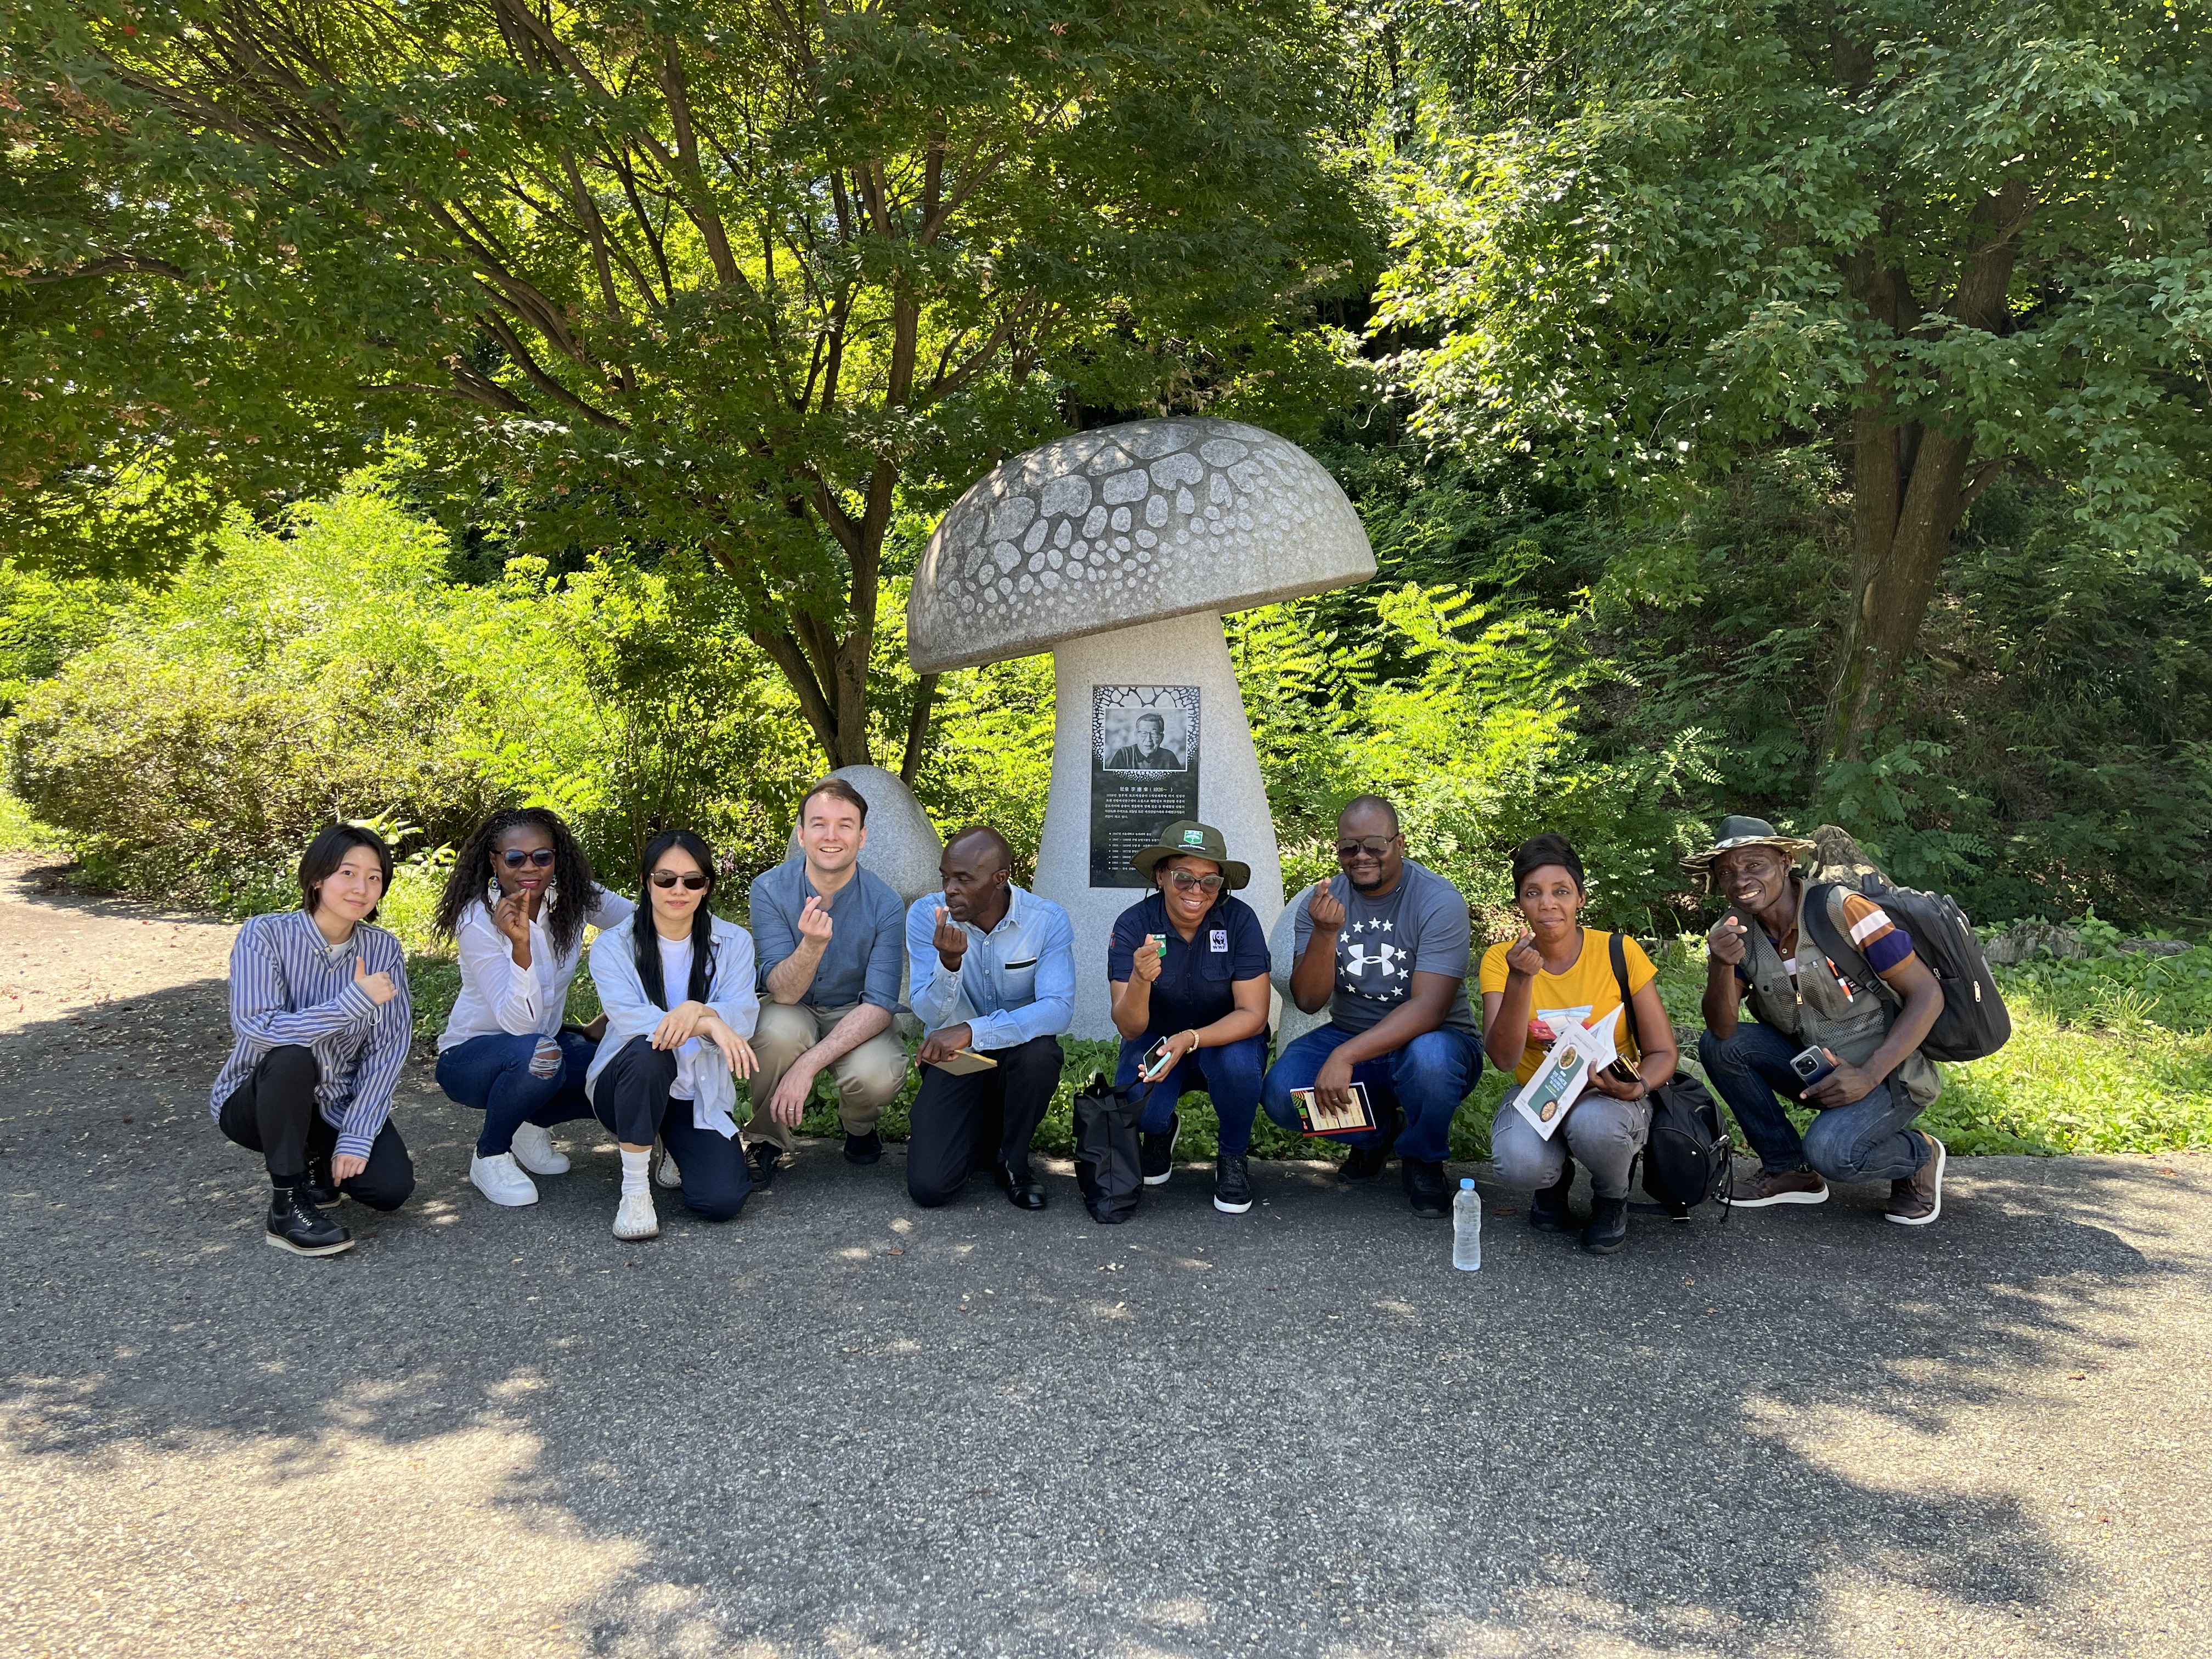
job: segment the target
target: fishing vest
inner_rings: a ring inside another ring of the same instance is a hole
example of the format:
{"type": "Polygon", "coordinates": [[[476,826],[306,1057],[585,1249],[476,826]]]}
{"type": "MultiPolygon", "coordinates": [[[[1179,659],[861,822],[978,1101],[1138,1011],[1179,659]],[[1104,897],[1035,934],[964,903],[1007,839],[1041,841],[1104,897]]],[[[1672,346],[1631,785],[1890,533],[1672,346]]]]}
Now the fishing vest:
{"type": "MultiPolygon", "coordinates": [[[[1809,890],[1801,879],[1792,878],[1800,899],[1796,925],[1798,977],[1794,987],[1780,952],[1756,919],[1733,908],[1729,911],[1746,928],[1750,1010],[1760,1023],[1798,1038],[1801,1047],[1822,1047],[1856,1066],[1871,1057],[1887,1038],[1893,1020],[1881,995],[1871,986],[1850,991],[1814,941],[1802,916],[1809,890]]],[[[1933,1064],[1917,1050],[1899,1064],[1891,1080],[1917,1105],[1925,1106],[1940,1093],[1941,1080],[1933,1064]]],[[[1841,891],[1832,886],[1826,889],[1832,921],[1838,935],[1849,934],[1841,915],[1841,891]]]]}

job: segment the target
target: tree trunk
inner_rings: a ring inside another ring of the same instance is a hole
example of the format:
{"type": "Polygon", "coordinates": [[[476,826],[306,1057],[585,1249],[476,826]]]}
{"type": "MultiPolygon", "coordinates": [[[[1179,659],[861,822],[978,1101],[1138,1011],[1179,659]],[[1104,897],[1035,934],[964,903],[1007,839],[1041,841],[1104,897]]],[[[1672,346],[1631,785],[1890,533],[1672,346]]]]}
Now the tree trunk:
{"type": "Polygon", "coordinates": [[[1860,759],[1864,732],[1881,716],[1887,695],[1912,654],[1955,528],[1963,515],[1972,441],[1885,422],[1880,410],[1861,410],[1854,423],[1855,533],[1850,605],[1826,714],[1824,750],[1830,759],[1860,759]]]}
{"type": "MultiPolygon", "coordinates": [[[[1855,532],[1850,605],[1824,720],[1823,752],[1829,760],[1861,758],[1865,732],[1883,716],[1887,697],[1912,655],[1954,533],[1968,507],[2003,465],[2002,459],[1975,466],[1971,432],[1954,435],[1900,415],[1893,398],[1887,344],[1919,331],[1928,320],[1901,268],[1886,264],[1870,246],[1845,260],[1847,290],[1872,320],[1874,360],[1852,430],[1855,532]]],[[[1996,333],[2006,331],[2008,293],[2022,230],[2033,209],[2024,182],[2016,179],[1978,203],[1968,222],[1975,245],[1942,313],[1959,325],[1996,333]]]]}

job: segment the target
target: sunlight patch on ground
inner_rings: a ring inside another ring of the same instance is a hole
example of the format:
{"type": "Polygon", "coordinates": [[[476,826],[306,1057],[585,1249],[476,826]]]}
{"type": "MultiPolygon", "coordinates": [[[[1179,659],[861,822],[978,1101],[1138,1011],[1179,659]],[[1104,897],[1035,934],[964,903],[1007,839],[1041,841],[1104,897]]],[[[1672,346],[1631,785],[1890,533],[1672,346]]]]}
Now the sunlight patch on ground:
{"type": "Polygon", "coordinates": [[[589,1537],[556,1508],[528,1498],[539,1449],[534,1435],[495,1424],[398,1444],[340,1429],[314,1437],[238,1441],[217,1435],[161,1449],[132,1443],[71,1455],[0,1448],[0,1557],[11,1564],[0,1600],[0,1651],[129,1654],[138,1659],[286,1651],[362,1655],[576,1655],[591,1648],[590,1606],[642,1559],[636,1545],[589,1537]],[[90,1566],[105,1588],[87,1597],[76,1590],[90,1566]]]}

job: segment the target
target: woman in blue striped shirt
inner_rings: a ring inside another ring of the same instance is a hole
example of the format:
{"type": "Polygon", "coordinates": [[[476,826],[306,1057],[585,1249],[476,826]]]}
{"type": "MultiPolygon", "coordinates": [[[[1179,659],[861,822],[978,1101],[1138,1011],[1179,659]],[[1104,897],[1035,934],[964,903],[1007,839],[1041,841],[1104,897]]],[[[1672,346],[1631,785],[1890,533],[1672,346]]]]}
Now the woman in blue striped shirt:
{"type": "Polygon", "coordinates": [[[395,1210],[414,1189],[412,1163],[389,1114],[411,1036],[411,1010],[402,949],[393,934],[371,925],[391,878],[391,854],[375,832],[358,825],[335,823],[316,836],[299,866],[300,908],[249,919],[233,945],[229,1006],[236,1043],[211,1091],[210,1113],[228,1139],[263,1155],[273,1188],[264,1231],[270,1245],[304,1255],[330,1255],[351,1248],[351,1234],[322,1211],[346,1195],[380,1211],[395,1210]]]}

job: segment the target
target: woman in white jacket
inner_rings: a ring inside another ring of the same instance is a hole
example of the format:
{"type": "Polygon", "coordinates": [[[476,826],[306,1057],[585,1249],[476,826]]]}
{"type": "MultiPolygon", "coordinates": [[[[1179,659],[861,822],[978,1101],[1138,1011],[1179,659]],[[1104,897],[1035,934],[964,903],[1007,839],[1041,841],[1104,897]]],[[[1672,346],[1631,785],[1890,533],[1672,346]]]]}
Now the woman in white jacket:
{"type": "Polygon", "coordinates": [[[621,1145],[622,1194],[612,1231],[624,1241],[654,1237],[659,1231],[648,1166],[656,1137],[678,1164],[685,1206],[702,1218],[720,1222],[738,1215],[752,1188],[738,1140],[735,1079],[752,1075],[756,1060],[749,1042],[758,1012],[754,945],[747,931],[712,914],[708,902],[715,881],[712,849],[691,832],[673,830],[653,839],[644,854],[641,902],[628,921],[599,935],[590,951],[592,972],[608,1023],[585,1082],[595,1114],[621,1145]]]}
{"type": "Polygon", "coordinates": [[[606,1023],[604,1017],[582,1028],[563,1027],[569,989],[581,961],[586,925],[605,931],[629,917],[632,904],[597,884],[586,856],[558,816],[540,807],[495,813],[461,848],[434,920],[435,930],[456,942],[461,971],[461,989],[438,1044],[437,1082],[449,1098],[486,1115],[469,1170],[471,1181],[493,1204],[513,1207],[535,1204],[539,1194],[532,1176],[563,1174],[570,1161],[552,1145],[550,1126],[592,1115],[583,1085],[606,1023]]]}

